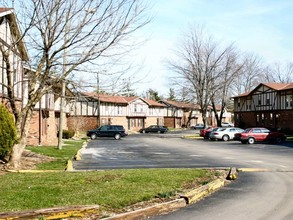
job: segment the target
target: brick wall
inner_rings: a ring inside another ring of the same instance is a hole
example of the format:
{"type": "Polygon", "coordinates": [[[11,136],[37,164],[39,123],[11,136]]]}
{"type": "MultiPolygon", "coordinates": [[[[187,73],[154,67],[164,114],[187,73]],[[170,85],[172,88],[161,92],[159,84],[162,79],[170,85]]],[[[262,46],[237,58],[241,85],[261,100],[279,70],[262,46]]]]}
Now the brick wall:
{"type": "Polygon", "coordinates": [[[53,111],[47,111],[46,114],[42,113],[41,114],[41,137],[40,134],[40,122],[39,111],[34,111],[32,117],[30,124],[28,137],[27,138],[27,145],[39,145],[39,144],[43,145],[47,145],[54,146],[58,144],[57,131],[57,129],[55,117],[55,112],[53,111]]]}
{"type": "Polygon", "coordinates": [[[277,111],[257,112],[243,112],[241,113],[235,112],[235,126],[241,127],[244,128],[257,126],[261,126],[269,128],[280,128],[283,130],[293,130],[293,113],[292,109],[287,111],[277,111]],[[259,122],[257,122],[257,115],[259,115],[259,122]],[[239,120],[237,120],[237,115],[241,116],[240,117],[239,120]],[[262,113],[264,117],[263,121],[262,119],[262,113]],[[271,121],[271,113],[273,117],[271,121]]]}
{"type": "Polygon", "coordinates": [[[67,118],[68,128],[69,130],[80,131],[85,131],[93,129],[98,127],[98,123],[97,118],[96,116],[71,116],[67,118]]]}
{"type": "Polygon", "coordinates": [[[166,126],[170,128],[175,128],[174,119],[173,117],[164,117],[164,126],[166,126]]]}

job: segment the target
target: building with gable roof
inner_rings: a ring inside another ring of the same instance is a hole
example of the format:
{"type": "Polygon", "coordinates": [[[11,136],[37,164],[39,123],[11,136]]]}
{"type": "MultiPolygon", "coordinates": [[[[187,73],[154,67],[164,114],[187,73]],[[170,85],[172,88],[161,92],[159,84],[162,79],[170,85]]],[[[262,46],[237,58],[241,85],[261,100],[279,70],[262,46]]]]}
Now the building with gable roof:
{"type": "Polygon", "coordinates": [[[234,108],[235,126],[238,126],[244,128],[256,126],[261,126],[266,127],[272,129],[281,129],[285,131],[293,130],[293,83],[260,83],[256,88],[249,92],[244,93],[234,97],[234,108]]]}
{"type": "Polygon", "coordinates": [[[164,110],[165,105],[159,103],[152,100],[144,99],[136,96],[132,97],[115,96],[104,94],[99,94],[92,92],[85,93],[82,93],[80,97],[70,103],[70,116],[68,119],[68,127],[77,131],[86,131],[97,127],[101,125],[112,124],[116,124],[123,125],[126,130],[131,131],[137,131],[142,128],[155,124],[162,125],[164,124],[164,110]]]}
{"type": "MultiPolygon", "coordinates": [[[[10,8],[0,8],[0,57],[2,58],[0,75],[0,100],[7,108],[11,110],[11,107],[8,101],[8,80],[7,78],[8,68],[10,68],[11,77],[13,88],[13,95],[16,101],[16,106],[19,111],[28,103],[28,83],[30,79],[31,72],[34,70],[28,66],[29,60],[29,56],[24,41],[21,39],[22,37],[21,31],[18,24],[14,9],[10,8]],[[9,67],[5,62],[4,57],[1,51],[5,51],[9,56],[9,67]]],[[[61,93],[60,90],[60,85],[54,85],[54,91],[44,95],[38,103],[34,107],[30,123],[29,132],[27,138],[27,145],[56,145],[58,140],[57,135],[59,118],[58,114],[60,111],[60,96],[56,95],[61,93]]],[[[63,125],[66,130],[66,120],[63,125]]]]}
{"type": "Polygon", "coordinates": [[[8,98],[7,79],[7,73],[9,68],[12,75],[11,77],[13,88],[13,94],[16,98],[17,103],[16,104],[18,108],[22,108],[22,101],[25,95],[24,90],[23,83],[24,67],[24,63],[29,61],[29,57],[24,42],[20,40],[16,42],[14,41],[21,38],[21,34],[13,8],[0,8],[0,44],[1,48],[0,52],[0,56],[2,60],[0,64],[1,68],[0,77],[0,94],[1,102],[7,106],[10,110],[10,106],[7,99],[8,98]],[[5,51],[9,58],[9,66],[5,63],[3,55],[1,51],[5,51]]]}
{"type": "Polygon", "coordinates": [[[193,125],[204,122],[202,120],[200,106],[196,104],[180,102],[177,101],[163,100],[159,102],[162,103],[166,106],[164,116],[164,120],[165,124],[164,125],[168,127],[177,128],[187,127],[193,125]]]}

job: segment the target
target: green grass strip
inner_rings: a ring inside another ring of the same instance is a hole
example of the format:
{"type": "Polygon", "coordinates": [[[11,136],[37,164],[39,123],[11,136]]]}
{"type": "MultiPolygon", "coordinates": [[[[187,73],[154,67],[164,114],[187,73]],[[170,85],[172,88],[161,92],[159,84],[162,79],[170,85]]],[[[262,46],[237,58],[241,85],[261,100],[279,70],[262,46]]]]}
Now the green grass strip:
{"type": "Polygon", "coordinates": [[[161,195],[163,197],[176,194],[196,179],[206,183],[210,181],[214,175],[209,170],[187,169],[136,169],[134,170],[116,170],[83,172],[31,173],[10,173],[0,176],[1,197],[0,204],[0,212],[14,211],[34,209],[75,205],[89,205],[98,204],[108,210],[119,209],[141,201],[145,201],[161,195]]]}

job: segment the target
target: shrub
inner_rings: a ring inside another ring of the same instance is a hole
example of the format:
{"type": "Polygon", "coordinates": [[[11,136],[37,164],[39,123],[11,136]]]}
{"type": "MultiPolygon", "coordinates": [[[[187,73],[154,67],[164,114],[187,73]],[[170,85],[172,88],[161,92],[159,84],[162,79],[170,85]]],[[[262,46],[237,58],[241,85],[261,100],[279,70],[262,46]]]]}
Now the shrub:
{"type": "Polygon", "coordinates": [[[75,134],[75,132],[71,130],[63,130],[63,133],[62,138],[64,139],[68,139],[72,138],[75,134]]]}
{"type": "Polygon", "coordinates": [[[14,144],[15,144],[17,136],[16,128],[15,126],[13,117],[6,107],[1,104],[0,105],[0,158],[5,158],[5,156],[9,155],[14,144]]]}

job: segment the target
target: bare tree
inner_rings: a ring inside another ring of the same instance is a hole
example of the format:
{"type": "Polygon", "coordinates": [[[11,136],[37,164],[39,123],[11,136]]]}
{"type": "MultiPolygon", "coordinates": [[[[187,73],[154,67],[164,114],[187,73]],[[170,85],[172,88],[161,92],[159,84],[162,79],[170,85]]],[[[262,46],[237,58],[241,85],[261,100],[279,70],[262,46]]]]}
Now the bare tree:
{"type": "Polygon", "coordinates": [[[177,59],[168,61],[171,70],[176,73],[175,79],[178,85],[189,89],[190,93],[194,93],[197,102],[200,106],[202,111],[202,117],[205,125],[207,122],[207,113],[209,112],[209,108],[212,103],[216,104],[216,95],[219,95],[222,101],[221,104],[225,104],[226,100],[226,96],[228,93],[229,87],[234,77],[238,74],[241,67],[237,62],[237,52],[232,44],[223,48],[219,42],[217,42],[209,35],[205,35],[203,28],[195,27],[196,28],[191,28],[189,33],[184,36],[186,36],[180,49],[176,51],[177,59]]]}
{"type": "Polygon", "coordinates": [[[269,66],[266,70],[267,70],[264,74],[264,80],[265,82],[269,82],[286,83],[293,82],[293,62],[289,62],[287,63],[274,63],[274,64],[269,66]]]}
{"type": "Polygon", "coordinates": [[[263,63],[261,58],[254,54],[246,54],[241,58],[243,65],[243,66],[238,75],[234,80],[231,86],[232,86],[232,95],[238,95],[250,91],[257,86],[264,76],[264,74],[266,71],[264,67],[265,67],[263,63]]]}
{"type": "MultiPolygon", "coordinates": [[[[25,147],[28,129],[33,109],[42,96],[51,90],[54,85],[59,85],[66,79],[72,79],[75,74],[86,69],[90,65],[98,65],[116,56],[120,56],[129,49],[130,36],[149,22],[149,17],[146,13],[148,8],[144,5],[142,0],[71,0],[25,0],[14,6],[16,7],[19,16],[23,34],[19,39],[14,39],[14,44],[17,44],[20,40],[24,39],[30,54],[31,60],[28,64],[34,71],[29,71],[27,84],[28,88],[28,101],[21,111],[16,107],[16,100],[13,94],[8,94],[10,104],[13,108],[18,133],[19,143],[14,146],[10,159],[10,165],[16,168],[19,164],[23,150],[25,147]]],[[[7,71],[7,79],[11,79],[12,73],[7,71]]],[[[6,67],[10,64],[11,60],[6,60],[6,67]]]]}
{"type": "Polygon", "coordinates": [[[218,126],[221,126],[223,115],[226,108],[230,101],[231,95],[231,86],[235,79],[237,79],[240,74],[244,64],[239,62],[239,54],[232,46],[226,52],[224,58],[221,63],[218,67],[216,71],[218,71],[217,76],[215,79],[215,84],[211,92],[211,99],[212,109],[214,113],[218,126]],[[220,108],[220,112],[216,111],[220,108]],[[219,105],[219,107],[216,106],[219,105]]]}

